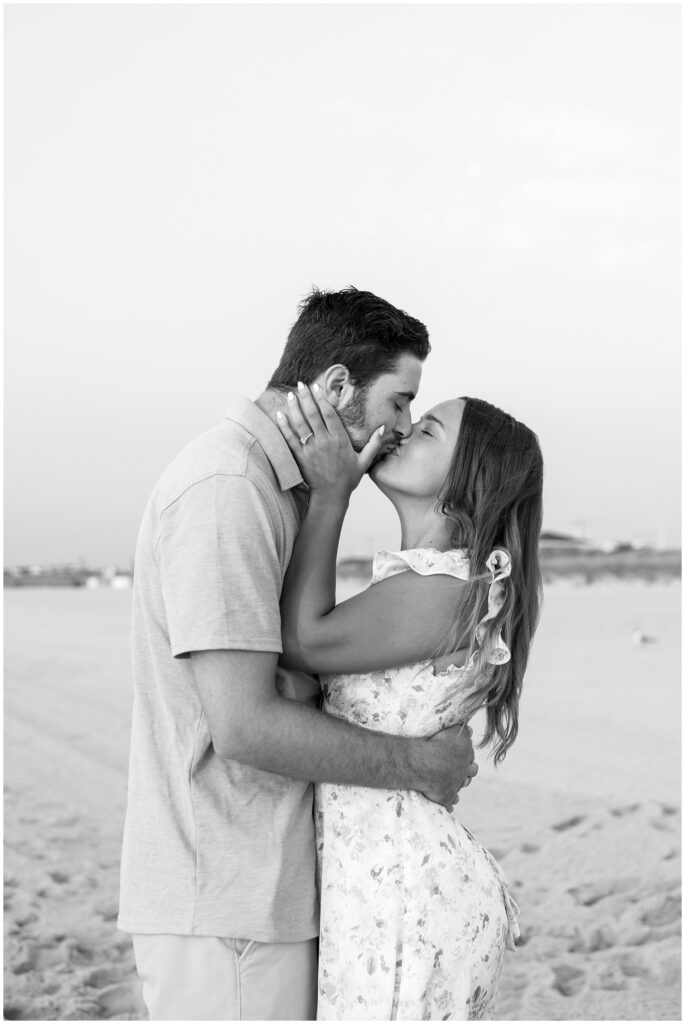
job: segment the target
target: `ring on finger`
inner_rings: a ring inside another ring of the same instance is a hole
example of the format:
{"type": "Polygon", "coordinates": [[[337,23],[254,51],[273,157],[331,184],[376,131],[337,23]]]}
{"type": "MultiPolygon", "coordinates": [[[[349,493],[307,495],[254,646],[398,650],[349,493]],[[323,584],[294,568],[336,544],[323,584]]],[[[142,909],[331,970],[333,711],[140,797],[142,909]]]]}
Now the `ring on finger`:
{"type": "Polygon", "coordinates": [[[305,435],[301,435],[299,438],[300,442],[303,446],[306,445],[307,441],[314,435],[314,431],[311,431],[305,435]]]}

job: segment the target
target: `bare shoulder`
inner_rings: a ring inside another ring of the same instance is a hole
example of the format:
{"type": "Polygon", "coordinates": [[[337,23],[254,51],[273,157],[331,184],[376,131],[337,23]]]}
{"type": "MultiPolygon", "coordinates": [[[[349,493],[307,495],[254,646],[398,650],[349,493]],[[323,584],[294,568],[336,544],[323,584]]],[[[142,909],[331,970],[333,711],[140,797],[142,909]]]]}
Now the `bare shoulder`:
{"type": "Polygon", "coordinates": [[[456,601],[466,588],[466,581],[445,573],[422,574],[409,568],[370,585],[359,597],[364,596],[369,603],[391,602],[395,604],[405,604],[415,608],[418,601],[439,615],[444,611],[446,602],[456,601]]]}
{"type": "Polygon", "coordinates": [[[359,602],[360,611],[373,617],[377,620],[385,620],[388,615],[397,616],[400,621],[410,620],[416,623],[423,623],[432,637],[437,629],[441,637],[449,629],[459,611],[467,585],[466,581],[447,574],[436,573],[423,575],[410,569],[389,577],[372,585],[365,591],[350,600],[359,602]]]}

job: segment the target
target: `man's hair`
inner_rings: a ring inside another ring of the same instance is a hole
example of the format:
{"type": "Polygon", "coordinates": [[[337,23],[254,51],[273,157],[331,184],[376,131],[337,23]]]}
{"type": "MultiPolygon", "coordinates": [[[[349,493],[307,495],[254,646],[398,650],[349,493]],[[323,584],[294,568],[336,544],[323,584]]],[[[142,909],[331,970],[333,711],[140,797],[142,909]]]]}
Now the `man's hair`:
{"type": "Polygon", "coordinates": [[[309,384],[332,364],[343,364],[348,368],[353,385],[363,390],[379,376],[393,371],[402,354],[410,354],[423,362],[430,351],[427,329],[421,322],[370,292],[350,287],[338,292],[314,290],[300,303],[298,317],[291,329],[279,364],[266,387],[281,390],[289,390],[299,381],[309,384]]]}

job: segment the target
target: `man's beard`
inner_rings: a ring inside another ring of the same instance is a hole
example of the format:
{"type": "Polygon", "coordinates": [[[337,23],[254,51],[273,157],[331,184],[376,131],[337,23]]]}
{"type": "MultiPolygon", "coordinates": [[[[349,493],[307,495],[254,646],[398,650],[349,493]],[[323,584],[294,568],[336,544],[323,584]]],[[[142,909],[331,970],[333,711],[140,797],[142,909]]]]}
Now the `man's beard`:
{"type": "MultiPolygon", "coordinates": [[[[354,393],[348,405],[337,411],[347,431],[353,449],[357,452],[361,452],[367,443],[373,431],[367,417],[366,410],[366,388],[357,388],[354,393]]],[[[387,449],[382,449],[369,468],[368,472],[382,460],[387,453],[387,449]]]]}
{"type": "Polygon", "coordinates": [[[366,416],[366,388],[356,388],[350,401],[344,408],[336,410],[346,429],[353,448],[356,452],[361,452],[365,446],[372,432],[366,416]]]}

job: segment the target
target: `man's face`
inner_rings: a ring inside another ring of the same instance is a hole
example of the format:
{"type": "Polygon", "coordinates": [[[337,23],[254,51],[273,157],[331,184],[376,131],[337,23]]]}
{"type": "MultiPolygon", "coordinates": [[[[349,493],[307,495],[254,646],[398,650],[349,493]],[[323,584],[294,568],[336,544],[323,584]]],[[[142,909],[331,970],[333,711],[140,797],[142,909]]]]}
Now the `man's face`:
{"type": "Polygon", "coordinates": [[[398,358],[395,369],[378,377],[363,391],[356,389],[345,405],[339,406],[337,410],[348,432],[354,449],[360,451],[368,441],[372,433],[383,424],[385,425],[385,440],[381,456],[393,449],[404,439],[410,436],[412,428],[410,405],[418,391],[422,370],[422,362],[410,354],[404,354],[398,358]]]}

